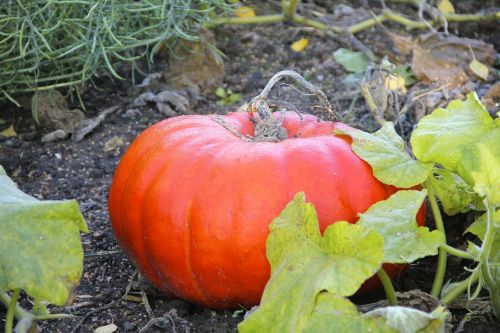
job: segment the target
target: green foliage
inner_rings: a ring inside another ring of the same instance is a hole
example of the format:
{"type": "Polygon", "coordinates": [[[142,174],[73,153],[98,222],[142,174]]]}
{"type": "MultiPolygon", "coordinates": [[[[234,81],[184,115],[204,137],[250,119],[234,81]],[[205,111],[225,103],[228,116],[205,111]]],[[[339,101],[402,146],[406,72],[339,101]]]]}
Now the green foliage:
{"type": "Polygon", "coordinates": [[[104,73],[120,78],[117,72],[118,67],[125,62],[134,62],[157,48],[178,38],[193,40],[197,38],[196,31],[202,24],[210,20],[216,12],[225,14],[231,6],[222,0],[201,0],[197,1],[173,0],[129,1],[65,0],[19,1],[7,0],[0,8],[0,29],[1,33],[0,48],[0,100],[6,98],[13,100],[14,95],[24,92],[61,87],[74,86],[90,79],[94,75],[104,73]]]}
{"type": "Polygon", "coordinates": [[[393,263],[410,263],[424,257],[437,254],[439,245],[445,242],[444,234],[438,230],[431,231],[426,227],[419,227],[416,222],[416,215],[422,204],[426,196],[426,191],[399,191],[394,194],[388,199],[377,203],[371,206],[365,213],[361,214],[357,224],[376,231],[384,237],[384,262],[393,263]]]}
{"type": "Polygon", "coordinates": [[[383,238],[375,232],[346,222],[339,222],[329,226],[321,237],[315,210],[311,204],[305,202],[305,195],[299,192],[270,226],[271,233],[267,241],[267,255],[271,264],[272,276],[265,289],[260,308],[239,325],[239,332],[269,332],[271,328],[278,332],[301,332],[312,313],[319,294],[325,290],[339,296],[350,296],[358,289],[364,281],[375,273],[381,267],[383,256],[383,238]]]}
{"type": "MultiPolygon", "coordinates": [[[[353,137],[352,149],[373,168],[375,176],[383,182],[401,187],[420,185],[424,190],[401,190],[392,195],[389,199],[376,203],[361,215],[356,225],[341,221],[330,225],[321,237],[315,211],[312,205],[305,202],[304,194],[299,193],[272,223],[267,244],[267,255],[272,267],[272,276],[266,287],[260,307],[239,325],[240,332],[364,332],[384,332],[423,333],[444,332],[447,311],[440,305],[430,313],[398,306],[391,306],[360,314],[348,299],[374,271],[381,269],[382,262],[409,263],[421,258],[439,253],[438,265],[433,289],[442,294],[442,302],[447,304],[477,284],[471,298],[476,297],[483,287],[489,292],[493,313],[500,318],[500,214],[499,208],[500,158],[498,119],[493,120],[474,94],[470,94],[465,101],[454,101],[445,109],[438,109],[432,114],[423,118],[411,138],[416,160],[406,151],[404,142],[395,132],[391,122],[374,134],[353,130],[336,133],[353,137]],[[470,242],[467,252],[447,246],[441,215],[434,194],[439,198],[445,211],[450,214],[471,210],[487,210],[478,220],[471,225],[467,231],[476,235],[480,241],[480,245],[470,242]],[[462,281],[450,283],[441,291],[446,263],[446,253],[474,261],[476,266],[469,270],[469,277],[462,281]],[[428,227],[418,227],[415,216],[428,194],[438,230],[429,231],[428,227]]],[[[383,285],[390,298],[394,298],[393,289],[383,285]]]]}
{"type": "MultiPolygon", "coordinates": [[[[383,312],[361,315],[350,301],[345,298],[359,289],[363,282],[381,268],[384,257],[384,237],[391,241],[391,237],[398,238],[395,234],[398,228],[402,228],[404,234],[412,234],[406,241],[418,247],[416,258],[435,253],[437,245],[443,238],[438,236],[435,240],[416,240],[414,235],[424,228],[417,228],[415,216],[426,194],[418,191],[404,191],[383,202],[376,204],[362,217],[364,223],[352,224],[341,221],[330,225],[321,237],[315,209],[310,203],[306,203],[304,193],[298,193],[271,225],[269,237],[267,241],[267,256],[271,264],[272,276],[265,289],[260,307],[238,326],[240,332],[344,332],[348,333],[361,332],[398,332],[400,323],[385,317],[384,314],[398,314],[401,319],[412,315],[413,327],[420,329],[428,327],[436,319],[441,325],[444,319],[416,310],[398,309],[394,307],[388,308],[383,312]],[[375,221],[379,220],[386,223],[392,215],[394,228],[380,227],[375,221]],[[401,204],[409,210],[392,214],[401,204]]],[[[400,261],[399,257],[394,262],[409,262],[413,260],[400,261]]],[[[439,231],[427,234],[439,235],[439,231]]]]}
{"type": "Polygon", "coordinates": [[[463,157],[464,147],[473,146],[480,141],[481,137],[494,128],[494,124],[493,120],[485,108],[480,102],[476,94],[468,94],[467,100],[464,102],[458,100],[450,103],[446,109],[442,108],[438,108],[431,114],[422,118],[413,133],[410,140],[415,157],[419,160],[426,163],[438,163],[446,169],[452,172],[457,171],[458,166],[463,157]]]}
{"type": "Polygon", "coordinates": [[[375,133],[371,134],[355,129],[344,131],[336,131],[335,134],[345,134],[351,136],[353,140],[352,149],[357,155],[371,165],[375,176],[381,181],[388,184],[403,188],[408,188],[424,182],[432,171],[432,164],[421,162],[413,159],[407,151],[405,143],[401,137],[397,134],[392,123],[388,122],[379,130],[375,133]]]}
{"type": "MultiPolygon", "coordinates": [[[[83,271],[83,251],[80,239],[80,232],[87,232],[87,227],[79,209],[78,203],[74,200],[60,201],[40,201],[20,191],[15,184],[5,173],[4,169],[0,165],[0,233],[2,237],[0,244],[0,299],[4,304],[8,298],[6,292],[23,290],[38,303],[45,302],[57,305],[64,305],[71,297],[73,291],[79,282],[83,271]]],[[[32,315],[29,319],[36,320],[32,315]]],[[[13,310],[10,306],[9,311],[13,310]]]]}
{"type": "Polygon", "coordinates": [[[227,91],[222,87],[218,87],[215,92],[215,95],[220,99],[215,103],[219,106],[224,106],[231,105],[237,102],[241,99],[241,94],[239,93],[233,93],[229,88],[227,91]]]}
{"type": "Polygon", "coordinates": [[[478,207],[482,206],[480,197],[473,191],[472,187],[464,181],[461,177],[456,174],[443,169],[434,169],[434,172],[429,179],[429,183],[441,203],[443,209],[446,214],[451,216],[461,212],[464,213],[474,207],[478,207]]]}

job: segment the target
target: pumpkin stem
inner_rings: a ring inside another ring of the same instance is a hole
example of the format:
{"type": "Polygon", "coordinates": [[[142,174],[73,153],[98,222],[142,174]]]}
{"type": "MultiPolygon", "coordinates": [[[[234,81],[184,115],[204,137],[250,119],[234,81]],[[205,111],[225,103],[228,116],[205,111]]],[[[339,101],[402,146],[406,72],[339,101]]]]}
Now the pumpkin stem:
{"type": "Polygon", "coordinates": [[[292,78],[296,81],[310,93],[316,96],[320,102],[320,107],[325,109],[333,115],[332,119],[337,119],[336,115],[331,106],[325,94],[317,87],[306,80],[299,74],[291,70],[285,70],[279,72],[272,77],[260,94],[252,99],[248,106],[248,111],[252,116],[251,120],[254,124],[254,136],[252,137],[243,135],[218,115],[212,119],[217,122],[244,141],[251,142],[278,142],[288,138],[288,134],[286,130],[282,125],[284,116],[284,110],[289,109],[295,111],[302,122],[302,116],[295,106],[285,102],[268,100],[268,96],[271,90],[277,82],[286,77],[292,78]],[[270,107],[281,108],[281,118],[278,120],[273,117],[270,107]],[[259,119],[252,118],[255,114],[259,116],[259,119]]]}
{"type": "MultiPolygon", "coordinates": [[[[291,70],[284,70],[275,74],[269,81],[265,87],[260,94],[252,99],[249,106],[250,111],[254,112],[254,105],[256,101],[261,99],[266,100],[268,99],[268,96],[272,88],[282,79],[288,77],[294,79],[297,83],[303,87],[310,93],[317,97],[320,103],[319,107],[323,108],[328,112],[332,114],[332,119],[337,119],[337,116],[328,100],[327,96],[317,87],[306,80],[302,76],[296,72],[291,70]]],[[[283,107],[287,105],[283,103],[283,107]]]]}

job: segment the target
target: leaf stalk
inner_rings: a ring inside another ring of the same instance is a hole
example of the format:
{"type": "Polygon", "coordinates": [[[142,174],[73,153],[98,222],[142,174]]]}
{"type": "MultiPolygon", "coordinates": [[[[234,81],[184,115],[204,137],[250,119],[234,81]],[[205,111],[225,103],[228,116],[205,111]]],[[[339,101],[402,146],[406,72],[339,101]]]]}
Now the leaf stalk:
{"type": "MultiPolygon", "coordinates": [[[[442,247],[440,247],[438,253],[438,264],[434,281],[433,286],[431,291],[431,295],[438,298],[441,291],[444,279],[445,272],[446,268],[447,258],[447,251],[442,247]]],[[[424,186],[428,192],[428,196],[435,222],[436,226],[436,229],[442,232],[445,238],[443,243],[446,244],[446,237],[444,225],[438,204],[435,196],[434,191],[428,179],[424,184],[424,186]]]]}
{"type": "Polygon", "coordinates": [[[398,305],[398,303],[395,291],[392,283],[390,278],[383,268],[381,268],[377,271],[377,275],[381,282],[383,286],[389,305],[394,306],[398,305]]]}
{"type": "Polygon", "coordinates": [[[14,316],[15,316],[15,312],[16,308],[17,300],[19,297],[20,293],[20,289],[14,289],[12,295],[8,304],[7,313],[5,323],[5,332],[8,333],[12,333],[14,316]]]}

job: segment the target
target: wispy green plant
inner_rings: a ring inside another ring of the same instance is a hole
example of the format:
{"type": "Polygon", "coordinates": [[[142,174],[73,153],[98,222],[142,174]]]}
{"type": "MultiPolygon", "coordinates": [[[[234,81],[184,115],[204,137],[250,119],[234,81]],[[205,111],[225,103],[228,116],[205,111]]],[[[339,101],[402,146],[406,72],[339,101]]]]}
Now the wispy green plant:
{"type": "Polygon", "coordinates": [[[155,50],[166,41],[178,39],[194,40],[198,38],[196,33],[196,29],[216,15],[225,14],[230,8],[226,1],[220,0],[191,1],[187,0],[149,0],[143,1],[119,0],[6,0],[0,6],[0,100],[8,99],[16,103],[15,98],[17,94],[62,87],[70,87],[85,82],[98,73],[106,73],[117,78],[121,78],[117,67],[122,62],[134,62],[143,57],[152,57],[155,50]]]}

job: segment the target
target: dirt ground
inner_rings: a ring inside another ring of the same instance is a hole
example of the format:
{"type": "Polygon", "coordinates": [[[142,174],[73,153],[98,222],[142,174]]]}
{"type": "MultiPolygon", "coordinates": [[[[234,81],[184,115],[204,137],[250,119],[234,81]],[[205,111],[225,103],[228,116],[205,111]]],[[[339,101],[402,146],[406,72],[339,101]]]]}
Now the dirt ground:
{"type": "MultiPolygon", "coordinates": [[[[40,139],[48,130],[35,127],[29,110],[7,108],[2,117],[8,124],[12,122],[19,136],[0,140],[0,163],[23,191],[41,199],[77,199],[91,232],[82,236],[85,255],[83,276],[72,304],[52,311],[75,314],[75,319],[39,323],[42,332],[92,332],[98,327],[113,323],[117,325],[119,332],[172,332],[235,332],[237,323],[243,320],[244,311],[216,311],[199,307],[178,299],[171,299],[161,294],[138,276],[136,270],[117,245],[110,223],[107,204],[108,192],[116,166],[127,147],[139,133],[152,124],[165,118],[153,105],[137,108],[132,105],[137,93],[128,81],[113,84],[103,83],[100,90],[92,89],[85,94],[87,117],[95,116],[108,107],[119,103],[121,109],[109,116],[102,125],[77,144],[70,139],[42,144],[40,139]],[[146,298],[150,307],[143,303],[146,298]]],[[[341,121],[372,132],[377,126],[359,93],[344,97],[347,90],[341,82],[346,73],[341,66],[333,61],[332,54],[337,48],[349,46],[317,31],[288,24],[253,26],[226,26],[215,29],[216,46],[226,55],[223,87],[242,94],[241,101],[232,106],[217,106],[215,94],[204,94],[194,109],[195,113],[222,113],[232,110],[258,93],[273,74],[282,69],[293,69],[323,89],[338,111],[341,121]],[[304,52],[291,52],[290,44],[302,37],[308,38],[310,43],[304,52]]],[[[435,258],[429,258],[413,265],[394,283],[398,291],[417,289],[429,292],[434,274],[435,258]]],[[[500,332],[500,326],[487,314],[477,312],[470,315],[471,319],[460,327],[460,322],[469,311],[462,309],[452,309],[453,332],[500,332]]],[[[449,30],[492,43],[500,50],[498,35],[490,26],[470,23],[459,27],[452,24],[449,30]]],[[[377,26],[357,35],[377,56],[382,57],[387,50],[383,32],[377,26]]],[[[470,221],[466,215],[447,219],[448,238],[453,245],[463,245],[462,233],[470,221]]],[[[446,279],[459,280],[466,262],[450,258],[446,279]]],[[[354,300],[361,304],[383,299],[383,292],[354,300]]],[[[405,135],[414,125],[414,116],[410,113],[404,122],[405,135]]],[[[298,95],[289,86],[280,86],[280,96],[298,95]]],[[[480,87],[484,92],[490,82],[480,87]]],[[[4,317],[4,310],[0,307],[0,317],[4,317]]],[[[301,104],[308,103],[302,98],[301,104]]]]}

